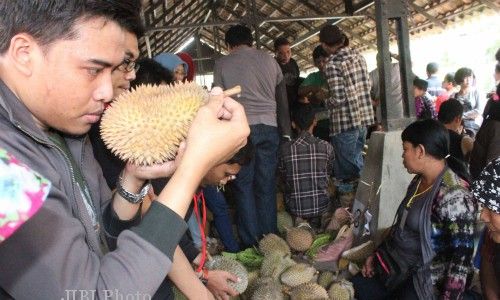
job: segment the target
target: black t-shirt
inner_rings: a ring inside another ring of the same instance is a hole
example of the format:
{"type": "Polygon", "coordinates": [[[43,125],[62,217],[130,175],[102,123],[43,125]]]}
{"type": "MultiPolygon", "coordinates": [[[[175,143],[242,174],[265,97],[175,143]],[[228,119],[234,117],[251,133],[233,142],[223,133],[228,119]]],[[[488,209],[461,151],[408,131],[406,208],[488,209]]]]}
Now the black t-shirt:
{"type": "Polygon", "coordinates": [[[282,71],[285,83],[286,83],[287,95],[290,110],[297,105],[298,94],[299,80],[300,73],[299,68],[295,60],[292,57],[287,64],[282,64],[278,63],[282,71]]]}

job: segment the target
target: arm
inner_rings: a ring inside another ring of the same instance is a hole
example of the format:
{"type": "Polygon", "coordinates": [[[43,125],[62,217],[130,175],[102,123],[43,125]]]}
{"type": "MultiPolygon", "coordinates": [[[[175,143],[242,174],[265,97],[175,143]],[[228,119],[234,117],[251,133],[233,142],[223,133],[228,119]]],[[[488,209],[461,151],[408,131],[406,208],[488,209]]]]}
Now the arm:
{"type": "Polygon", "coordinates": [[[177,247],[174,254],[174,262],[172,266],[172,269],[168,275],[171,280],[188,299],[213,299],[213,297],[206,287],[203,285],[196,275],[186,257],[182,251],[179,247],[177,247]]]}
{"type": "Polygon", "coordinates": [[[439,299],[457,299],[462,297],[466,287],[467,278],[472,269],[472,258],[474,247],[474,236],[475,217],[477,214],[477,209],[470,192],[464,188],[452,188],[446,191],[437,208],[437,214],[440,215],[444,233],[450,241],[446,250],[450,259],[446,262],[448,266],[445,275],[444,282],[439,299]]]}
{"type": "Polygon", "coordinates": [[[291,136],[291,129],[290,114],[288,104],[285,81],[281,79],[281,81],[276,87],[275,93],[277,105],[277,111],[278,127],[280,130],[281,136],[291,136]]]}
{"type": "Polygon", "coordinates": [[[179,167],[168,184],[153,203],[140,224],[130,230],[124,230],[118,237],[116,250],[102,256],[95,232],[81,220],[89,220],[78,190],[72,189],[65,178],[67,170],[56,170],[51,161],[62,159],[57,151],[48,151],[30,141],[28,137],[14,133],[12,127],[2,126],[0,121],[0,142],[22,161],[29,163],[31,167],[47,177],[53,184],[49,197],[38,213],[23,228],[0,247],[0,266],[11,266],[0,271],[0,286],[16,299],[61,299],[68,291],[77,290],[96,291],[101,298],[116,290],[122,295],[136,294],[153,296],[170,269],[174,251],[187,226],[181,217],[185,214],[193,194],[206,170],[227,160],[246,143],[249,130],[243,108],[233,100],[222,97],[220,89],[216,90],[220,96],[213,96],[209,103],[200,109],[188,133],[186,152],[179,167]]]}
{"type": "Polygon", "coordinates": [[[337,107],[346,101],[347,101],[345,94],[345,86],[344,81],[341,70],[333,64],[329,62],[326,67],[325,71],[325,75],[327,80],[330,94],[329,98],[326,99],[327,105],[333,107],[337,107]]]}

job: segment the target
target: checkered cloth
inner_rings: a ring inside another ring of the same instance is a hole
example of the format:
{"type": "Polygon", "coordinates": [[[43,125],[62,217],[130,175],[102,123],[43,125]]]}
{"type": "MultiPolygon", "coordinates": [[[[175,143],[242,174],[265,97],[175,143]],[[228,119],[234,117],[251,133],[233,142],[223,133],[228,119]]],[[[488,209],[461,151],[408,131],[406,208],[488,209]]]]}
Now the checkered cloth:
{"type": "Polygon", "coordinates": [[[284,143],[281,147],[278,168],[285,185],[285,203],[289,211],[296,216],[306,218],[318,216],[325,212],[328,206],[329,201],[328,188],[328,178],[332,171],[333,166],[334,154],[332,145],[311,135],[309,132],[302,132],[297,139],[284,143]]]}
{"type": "Polygon", "coordinates": [[[325,73],[329,88],[330,96],[325,102],[330,114],[330,135],[332,135],[352,129],[371,125],[375,123],[374,116],[370,95],[370,82],[365,59],[355,50],[348,47],[343,47],[328,58],[326,65],[325,73]]]}
{"type": "Polygon", "coordinates": [[[477,179],[473,182],[472,187],[472,192],[475,199],[484,204],[487,208],[496,213],[500,214],[500,156],[487,165],[480,174],[477,179]]]}

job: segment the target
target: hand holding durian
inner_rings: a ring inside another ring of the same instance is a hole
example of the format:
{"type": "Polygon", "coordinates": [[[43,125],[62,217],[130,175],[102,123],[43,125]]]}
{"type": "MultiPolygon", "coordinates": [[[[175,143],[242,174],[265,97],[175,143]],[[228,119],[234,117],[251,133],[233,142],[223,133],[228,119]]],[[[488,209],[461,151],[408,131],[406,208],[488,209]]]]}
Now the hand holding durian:
{"type": "MultiPolygon", "coordinates": [[[[139,165],[149,165],[162,163],[173,159],[181,142],[187,137],[190,126],[197,114],[198,110],[208,102],[208,96],[204,89],[194,83],[186,83],[167,86],[153,86],[147,85],[139,86],[135,90],[122,94],[104,114],[101,125],[101,134],[106,146],[122,159],[131,163],[139,165]]],[[[217,124],[208,124],[207,122],[221,122],[233,119],[234,103],[230,101],[224,101],[222,94],[218,95],[219,89],[215,88],[212,98],[213,104],[207,105],[205,109],[212,110],[220,120],[214,120],[210,118],[198,119],[202,131],[217,124]]],[[[197,143],[201,144],[217,141],[212,131],[199,135],[195,127],[194,131],[196,136],[191,144],[197,143]]],[[[243,112],[243,116],[235,116],[246,124],[247,122],[243,112]]],[[[226,91],[225,95],[239,92],[239,89],[226,91]]],[[[227,144],[228,140],[221,136],[223,144],[227,144]]],[[[233,129],[225,127],[229,132],[233,129]]]]}

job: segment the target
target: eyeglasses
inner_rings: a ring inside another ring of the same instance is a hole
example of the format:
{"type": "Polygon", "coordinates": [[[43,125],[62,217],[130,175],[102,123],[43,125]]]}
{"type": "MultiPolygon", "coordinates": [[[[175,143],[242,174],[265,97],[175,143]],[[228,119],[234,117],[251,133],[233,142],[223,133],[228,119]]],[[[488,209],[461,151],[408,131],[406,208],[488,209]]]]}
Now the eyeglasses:
{"type": "Polygon", "coordinates": [[[116,69],[127,73],[132,71],[136,72],[140,69],[140,65],[135,62],[137,61],[133,61],[129,59],[125,59],[116,69]]]}

